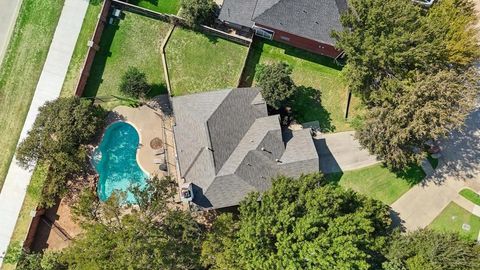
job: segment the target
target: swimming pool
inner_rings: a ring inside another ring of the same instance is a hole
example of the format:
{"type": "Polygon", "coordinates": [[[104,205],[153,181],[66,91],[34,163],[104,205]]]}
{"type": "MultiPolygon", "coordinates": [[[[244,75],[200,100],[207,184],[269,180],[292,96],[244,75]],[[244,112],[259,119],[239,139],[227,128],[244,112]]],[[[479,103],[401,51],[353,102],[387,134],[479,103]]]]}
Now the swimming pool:
{"type": "Polygon", "coordinates": [[[99,199],[103,201],[107,200],[114,190],[127,191],[127,201],[133,203],[135,202],[134,196],[128,190],[131,185],[138,185],[141,187],[145,186],[148,176],[139,166],[137,162],[136,155],[139,142],[139,135],[133,126],[125,122],[116,122],[107,127],[99,147],[95,150],[91,161],[99,175],[99,180],[97,188],[99,199]]]}

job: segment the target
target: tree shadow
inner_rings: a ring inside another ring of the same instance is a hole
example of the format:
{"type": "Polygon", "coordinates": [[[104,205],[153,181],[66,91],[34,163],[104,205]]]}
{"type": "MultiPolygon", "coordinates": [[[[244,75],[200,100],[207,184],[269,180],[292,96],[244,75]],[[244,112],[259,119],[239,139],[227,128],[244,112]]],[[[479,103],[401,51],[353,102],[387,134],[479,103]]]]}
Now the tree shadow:
{"type": "Polygon", "coordinates": [[[254,79],[256,72],[256,68],[259,63],[260,63],[260,59],[263,51],[263,43],[261,42],[257,42],[258,38],[254,37],[253,42],[249,51],[246,62],[244,68],[244,69],[241,75],[239,87],[251,87],[253,84],[254,79]]]}
{"type": "Polygon", "coordinates": [[[168,93],[167,92],[167,88],[165,83],[153,83],[155,84],[150,84],[150,91],[147,93],[146,98],[151,99],[156,96],[164,94],[168,93]]]}
{"type": "Polygon", "coordinates": [[[100,48],[96,53],[94,59],[87,82],[85,88],[83,95],[83,97],[95,97],[97,94],[99,88],[103,81],[103,74],[105,70],[107,60],[113,55],[110,49],[114,39],[115,35],[119,28],[119,25],[113,25],[107,24],[102,34],[99,46],[100,48]]]}
{"type": "MultiPolygon", "coordinates": [[[[159,4],[159,0],[143,0],[144,1],[148,2],[153,5],[157,6],[159,4]]],[[[134,5],[138,5],[142,0],[130,0],[129,2],[128,0],[129,3],[134,5]]]]}
{"type": "Polygon", "coordinates": [[[321,97],[321,92],[315,88],[303,86],[297,86],[296,92],[290,104],[292,108],[294,119],[301,123],[309,122],[314,121],[319,121],[319,124],[321,132],[331,132],[335,131],[336,127],[332,124],[332,120],[329,112],[322,106],[321,97]]]}
{"type": "Polygon", "coordinates": [[[405,181],[411,186],[413,186],[421,182],[425,179],[425,174],[423,170],[420,165],[415,164],[413,164],[408,166],[403,170],[392,170],[393,173],[399,178],[405,181]]]}

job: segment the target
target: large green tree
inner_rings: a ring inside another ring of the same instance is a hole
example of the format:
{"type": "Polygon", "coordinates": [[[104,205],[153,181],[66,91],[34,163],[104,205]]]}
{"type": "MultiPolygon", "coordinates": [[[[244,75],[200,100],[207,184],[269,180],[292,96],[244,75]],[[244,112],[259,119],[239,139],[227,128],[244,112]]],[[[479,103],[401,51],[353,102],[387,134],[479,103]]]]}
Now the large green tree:
{"type": "Polygon", "coordinates": [[[188,25],[192,27],[203,24],[211,24],[215,17],[215,11],[217,6],[213,0],[181,0],[181,17],[183,17],[188,25]]]}
{"type": "Polygon", "coordinates": [[[478,30],[474,27],[477,21],[472,2],[468,0],[445,0],[435,4],[431,9],[425,9],[409,0],[351,0],[348,11],[341,18],[345,30],[333,34],[338,40],[337,46],[347,52],[347,64],[344,70],[350,89],[363,97],[368,109],[364,122],[357,132],[361,144],[392,167],[403,169],[411,163],[418,162],[425,157],[424,145],[428,141],[441,139],[453,130],[462,126],[467,115],[474,107],[478,89],[479,74],[471,68],[480,55],[478,40],[478,30]]]}
{"type": "Polygon", "coordinates": [[[423,22],[422,8],[408,0],[351,0],[348,11],[342,15],[341,20],[345,30],[334,34],[337,40],[336,46],[344,50],[347,56],[347,63],[344,71],[350,90],[360,94],[367,102],[372,91],[376,91],[385,78],[407,78],[412,70],[426,70],[440,62],[445,58],[445,50],[441,41],[436,38],[438,29],[428,24],[423,22]]]}
{"type": "Polygon", "coordinates": [[[45,181],[42,195],[41,204],[49,206],[53,205],[57,196],[63,195],[66,190],[66,184],[67,180],[84,171],[87,157],[84,145],[90,143],[99,130],[103,127],[105,112],[100,106],[93,105],[91,101],[73,98],[60,98],[54,101],[48,102],[39,109],[39,113],[32,127],[27,136],[20,144],[17,150],[16,156],[20,164],[26,168],[30,168],[39,161],[49,165],[48,177],[45,181]]]}
{"type": "Polygon", "coordinates": [[[260,203],[258,193],[251,193],[240,205],[238,218],[228,214],[221,215],[214,224],[203,245],[202,254],[203,265],[215,269],[368,269],[372,266],[379,266],[383,259],[381,253],[390,232],[390,220],[388,207],[379,202],[327,183],[321,174],[303,175],[297,179],[282,177],[275,179],[271,189],[262,194],[260,203]]]}
{"type": "Polygon", "coordinates": [[[447,71],[440,71],[435,74],[416,74],[412,81],[401,81],[393,79],[385,80],[381,85],[383,102],[379,105],[371,108],[362,127],[357,131],[357,136],[361,144],[393,168],[402,168],[406,165],[420,162],[425,156],[424,145],[429,141],[434,141],[446,136],[452,130],[462,126],[467,115],[476,105],[475,98],[479,91],[477,70],[473,68],[460,73],[453,70],[447,71]]]}
{"type": "Polygon", "coordinates": [[[429,230],[421,230],[405,235],[397,235],[388,250],[387,256],[389,261],[383,264],[385,270],[445,270],[449,269],[454,270],[458,269],[469,270],[480,269],[480,246],[474,241],[462,239],[457,234],[449,233],[441,233],[429,230]]]}
{"type": "Polygon", "coordinates": [[[261,64],[257,69],[256,74],[257,85],[261,88],[262,95],[268,105],[277,110],[286,105],[291,97],[295,94],[296,87],[291,77],[292,69],[288,64],[281,62],[265,65],[261,64]]]}
{"type": "Polygon", "coordinates": [[[97,202],[94,196],[89,195],[87,190],[74,208],[74,213],[81,215],[81,222],[86,232],[72,243],[60,256],[61,263],[71,269],[198,269],[201,240],[201,228],[193,219],[190,213],[172,208],[172,196],[175,191],[174,187],[175,183],[169,178],[153,178],[148,183],[147,187],[143,189],[137,187],[132,190],[137,202],[135,206],[126,205],[125,194],[115,193],[104,203],[97,202]]]}

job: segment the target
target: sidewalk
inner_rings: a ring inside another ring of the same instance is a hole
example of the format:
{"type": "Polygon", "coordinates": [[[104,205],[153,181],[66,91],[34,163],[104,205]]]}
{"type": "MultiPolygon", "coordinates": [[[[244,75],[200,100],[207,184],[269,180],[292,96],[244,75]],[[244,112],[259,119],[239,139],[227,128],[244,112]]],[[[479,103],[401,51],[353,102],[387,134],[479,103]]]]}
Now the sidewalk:
{"type": "MultiPolygon", "coordinates": [[[[32,126],[37,115],[39,107],[48,101],[54,100],[59,96],[69,64],[83,21],[89,2],[88,0],[65,0],[64,5],[40,78],[18,142],[23,140],[32,126]]],[[[33,171],[25,170],[18,166],[15,157],[10,165],[0,197],[0,267],[2,264],[4,255],[8,246],[23,202],[25,197],[26,190],[33,171]]]]}
{"type": "Polygon", "coordinates": [[[23,0],[0,0],[0,64],[2,63],[4,55],[7,49],[9,42],[15,23],[22,1],[23,0]]]}

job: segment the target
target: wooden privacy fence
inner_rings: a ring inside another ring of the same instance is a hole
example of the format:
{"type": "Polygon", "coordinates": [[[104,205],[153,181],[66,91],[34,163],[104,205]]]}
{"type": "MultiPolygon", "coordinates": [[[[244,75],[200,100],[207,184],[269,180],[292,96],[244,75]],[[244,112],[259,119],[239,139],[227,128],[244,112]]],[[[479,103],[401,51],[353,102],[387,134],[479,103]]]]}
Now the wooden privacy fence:
{"type": "MultiPolygon", "coordinates": [[[[105,0],[102,7],[98,22],[97,22],[94,33],[91,40],[88,43],[88,52],[82,68],[80,76],[75,89],[75,96],[80,97],[82,96],[93,64],[96,53],[100,48],[100,42],[103,31],[108,22],[109,12],[112,6],[119,9],[142,15],[178,26],[188,28],[188,25],[184,19],[178,16],[169,14],[160,13],[134,5],[123,1],[115,0],[105,0]]],[[[236,43],[245,46],[249,47],[252,42],[252,39],[237,35],[230,34],[226,32],[204,25],[200,25],[194,29],[204,33],[216,36],[236,43]]]]}
{"type": "MultiPolygon", "coordinates": [[[[175,15],[160,13],[147,9],[122,1],[117,0],[113,0],[113,5],[120,9],[139,14],[155,19],[163,21],[174,25],[183,27],[190,28],[185,19],[175,15]]],[[[200,25],[194,29],[202,32],[208,34],[214,35],[228,40],[245,46],[249,46],[252,40],[241,36],[235,35],[230,34],[225,32],[205,25],[200,25]]]]}
{"type": "Polygon", "coordinates": [[[77,83],[75,90],[75,96],[79,97],[83,95],[84,89],[86,85],[95,56],[100,47],[99,46],[102,34],[106,24],[108,23],[108,16],[111,4],[111,0],[105,0],[102,7],[98,22],[97,22],[94,33],[91,40],[88,43],[88,50],[86,58],[84,62],[83,68],[82,68],[80,77],[77,83]]]}

